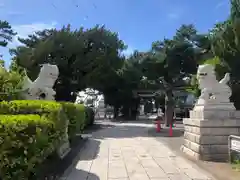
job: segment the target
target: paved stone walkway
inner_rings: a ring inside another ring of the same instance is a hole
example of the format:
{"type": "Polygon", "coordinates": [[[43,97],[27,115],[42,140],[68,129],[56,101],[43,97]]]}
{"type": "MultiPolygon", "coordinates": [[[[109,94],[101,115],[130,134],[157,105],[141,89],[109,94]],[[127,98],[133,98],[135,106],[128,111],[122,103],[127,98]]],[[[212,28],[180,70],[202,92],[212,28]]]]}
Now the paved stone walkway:
{"type": "Polygon", "coordinates": [[[77,163],[70,171],[65,179],[70,180],[211,180],[210,176],[208,175],[191,162],[186,160],[182,157],[177,155],[165,145],[151,137],[149,137],[147,132],[149,127],[141,127],[115,126],[102,129],[94,133],[92,138],[87,143],[84,149],[81,150],[81,153],[77,163]]]}

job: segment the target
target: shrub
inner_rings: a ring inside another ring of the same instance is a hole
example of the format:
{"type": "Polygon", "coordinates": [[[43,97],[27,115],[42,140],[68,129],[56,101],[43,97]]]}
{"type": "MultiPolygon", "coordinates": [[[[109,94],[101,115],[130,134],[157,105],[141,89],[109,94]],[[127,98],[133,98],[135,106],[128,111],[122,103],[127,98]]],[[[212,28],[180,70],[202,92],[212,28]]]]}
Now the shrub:
{"type": "Polygon", "coordinates": [[[66,114],[69,120],[68,131],[69,138],[72,139],[77,133],[81,133],[84,127],[85,117],[85,112],[84,106],[80,104],[76,104],[68,102],[62,102],[62,104],[64,111],[66,114]]]}
{"type": "Polygon", "coordinates": [[[27,100],[15,100],[17,101],[4,102],[6,101],[0,102],[0,114],[5,114],[0,116],[1,127],[0,131],[2,139],[0,146],[0,166],[1,168],[0,173],[4,180],[10,177],[13,179],[16,177],[27,176],[36,169],[35,165],[40,163],[54,150],[58,147],[63,139],[66,138],[66,132],[68,121],[61,104],[53,101],[27,100]],[[11,145],[13,143],[16,147],[12,150],[7,149],[10,147],[15,147],[11,145]],[[27,149],[29,151],[23,151],[27,149]],[[8,143],[10,144],[8,148],[8,143]]]}
{"type": "Polygon", "coordinates": [[[62,107],[62,105],[61,104],[54,101],[36,100],[14,100],[14,101],[7,102],[9,101],[4,101],[0,102],[0,114],[39,114],[52,113],[57,114],[61,111],[62,107]]]}
{"type": "Polygon", "coordinates": [[[76,117],[77,121],[77,130],[78,128],[79,132],[83,132],[81,131],[85,128],[86,124],[85,126],[86,121],[85,116],[86,112],[85,112],[86,110],[83,104],[75,104],[76,109],[77,113],[76,117]]]}
{"type": "MultiPolygon", "coordinates": [[[[0,90],[1,94],[0,95],[0,99],[1,101],[4,100],[18,99],[19,97],[19,93],[16,91],[19,89],[21,89],[22,83],[22,79],[23,79],[21,75],[17,72],[13,71],[9,71],[4,67],[4,63],[0,63],[0,90]]],[[[1,60],[0,60],[1,62],[3,61],[1,60]]]]}
{"type": "Polygon", "coordinates": [[[90,120],[85,121],[85,108],[82,104],[64,103],[59,103],[54,101],[28,100],[16,100],[8,102],[4,101],[0,102],[0,128],[0,177],[5,180],[12,179],[30,179],[30,175],[34,180],[33,174],[37,172],[39,165],[52,153],[58,148],[62,141],[66,136],[66,131],[68,128],[69,138],[74,137],[78,132],[80,133],[86,125],[89,125],[90,120]]]}
{"type": "Polygon", "coordinates": [[[38,165],[55,150],[56,144],[61,140],[62,134],[56,127],[56,122],[52,121],[48,116],[32,115],[1,115],[0,118],[0,172],[1,178],[5,180],[24,179],[29,179],[32,173],[34,173],[38,165]]]}
{"type": "Polygon", "coordinates": [[[44,114],[50,116],[54,119],[58,119],[57,117],[60,113],[62,117],[62,119],[66,119],[67,115],[68,121],[69,119],[68,128],[68,132],[69,138],[75,137],[76,133],[81,133],[84,127],[85,119],[85,107],[81,104],[76,104],[68,102],[64,102],[58,103],[54,101],[36,100],[16,100],[8,102],[6,101],[0,102],[0,114],[40,114],[40,115],[44,114]],[[64,111],[66,115],[62,115],[64,111]]]}
{"type": "Polygon", "coordinates": [[[31,114],[37,114],[41,116],[47,117],[50,120],[54,122],[56,129],[60,130],[62,134],[63,137],[65,135],[66,127],[68,123],[68,120],[65,113],[64,112],[61,104],[54,101],[36,100],[16,100],[14,101],[8,101],[10,102],[4,101],[0,102],[0,114],[4,115],[13,115],[26,114],[24,115],[31,114]]]}
{"type": "Polygon", "coordinates": [[[68,123],[68,121],[61,104],[54,101],[36,100],[17,100],[13,101],[9,101],[11,102],[4,101],[0,102],[0,114],[10,115],[27,114],[37,114],[41,116],[45,116],[50,120],[54,122],[57,129],[58,129],[62,132],[63,136],[65,132],[64,126],[65,128],[68,123]]]}
{"type": "Polygon", "coordinates": [[[85,111],[86,115],[85,119],[86,123],[85,121],[86,126],[89,126],[94,124],[95,114],[92,108],[88,107],[85,107],[85,111]]]}

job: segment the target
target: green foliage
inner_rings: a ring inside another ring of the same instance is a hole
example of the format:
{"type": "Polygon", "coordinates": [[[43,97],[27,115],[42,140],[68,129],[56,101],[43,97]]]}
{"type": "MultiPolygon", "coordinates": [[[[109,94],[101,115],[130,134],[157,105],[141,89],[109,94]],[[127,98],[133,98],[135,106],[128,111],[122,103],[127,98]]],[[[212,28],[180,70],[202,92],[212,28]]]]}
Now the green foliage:
{"type": "Polygon", "coordinates": [[[18,65],[17,62],[16,57],[13,57],[11,61],[10,67],[9,68],[9,72],[14,72],[20,74],[21,76],[25,76],[25,72],[24,68],[18,65]]]}
{"type": "MultiPolygon", "coordinates": [[[[0,170],[0,177],[5,180],[16,179],[25,179],[34,178],[40,164],[51,154],[56,151],[56,149],[65,137],[66,128],[68,128],[69,138],[73,138],[76,134],[82,132],[83,128],[91,124],[95,120],[89,115],[86,121],[85,118],[85,108],[83,105],[64,102],[58,103],[54,101],[28,100],[17,100],[9,102],[5,101],[0,102],[0,170]]],[[[89,109],[87,113],[91,113],[89,109]]]]}
{"type": "Polygon", "coordinates": [[[19,98],[19,89],[21,89],[22,83],[22,77],[19,73],[14,71],[10,72],[6,70],[4,66],[0,66],[0,101],[4,100],[8,100],[17,99],[19,98]]]}
{"type": "Polygon", "coordinates": [[[155,60],[159,67],[159,68],[155,70],[157,74],[156,77],[163,77],[166,83],[172,86],[178,86],[179,81],[185,76],[189,74],[196,73],[199,58],[199,49],[201,49],[203,45],[202,44],[203,36],[197,34],[197,31],[191,23],[190,25],[182,25],[176,32],[172,39],[165,39],[162,41],[157,41],[152,44],[152,51],[156,60],[155,60]]]}
{"type": "Polygon", "coordinates": [[[225,69],[226,70],[231,72],[231,78],[233,82],[234,83],[240,79],[240,75],[239,71],[240,63],[238,59],[240,58],[240,47],[239,42],[240,36],[239,32],[240,28],[240,15],[239,17],[240,11],[239,0],[231,0],[231,14],[229,18],[224,21],[217,24],[214,27],[210,32],[209,36],[212,43],[212,50],[214,55],[219,57],[221,64],[225,69]]]}
{"type": "Polygon", "coordinates": [[[232,164],[232,168],[237,171],[240,171],[240,156],[239,152],[233,151],[231,151],[230,156],[230,163],[232,164]]]}
{"type": "Polygon", "coordinates": [[[87,111],[85,106],[82,104],[74,104],[77,112],[76,115],[77,124],[77,128],[82,132],[82,131],[87,125],[86,120],[87,122],[86,115],[86,111],[87,111]],[[82,120],[84,121],[82,124],[82,120]]]}
{"type": "Polygon", "coordinates": [[[86,123],[85,121],[86,126],[90,126],[94,124],[95,113],[94,113],[93,109],[89,107],[85,107],[85,119],[86,123]]]}
{"type": "Polygon", "coordinates": [[[54,102],[56,101],[34,100],[14,100],[16,101],[5,102],[1,102],[0,105],[0,114],[44,114],[49,116],[51,115],[53,119],[58,120],[59,113],[63,117],[61,118],[66,118],[69,120],[68,127],[68,132],[69,138],[75,137],[76,133],[81,133],[84,127],[85,117],[85,110],[84,106],[80,104],[76,105],[72,103],[65,102],[59,103],[54,102]]]}
{"type": "Polygon", "coordinates": [[[233,169],[240,172],[240,160],[235,160],[232,164],[233,169]]]}
{"type": "Polygon", "coordinates": [[[200,89],[198,87],[198,82],[196,76],[197,75],[193,75],[191,78],[191,88],[186,88],[186,91],[194,94],[196,96],[194,97],[199,97],[201,93],[200,89]]]}
{"type": "Polygon", "coordinates": [[[0,20],[0,46],[6,47],[9,41],[10,42],[12,41],[12,37],[16,35],[16,34],[12,29],[11,25],[6,21],[4,21],[0,20]]]}
{"type": "Polygon", "coordinates": [[[59,77],[55,86],[56,90],[56,99],[59,101],[70,101],[74,102],[76,98],[72,95],[72,92],[77,92],[89,87],[102,91],[109,87],[109,80],[116,74],[116,70],[120,68],[124,60],[119,56],[119,52],[125,49],[124,43],[119,39],[117,34],[110,31],[103,26],[98,26],[88,29],[79,28],[81,29],[72,30],[69,25],[59,30],[54,29],[39,31],[25,39],[19,39],[24,45],[17,48],[11,51],[16,57],[16,63],[27,69],[27,72],[31,79],[35,79],[39,71],[39,65],[43,63],[53,63],[58,66],[60,73],[59,77]]]}
{"type": "Polygon", "coordinates": [[[231,78],[229,83],[232,89],[232,94],[231,101],[234,102],[236,109],[240,109],[240,102],[239,93],[240,85],[239,87],[240,79],[240,75],[239,71],[240,65],[240,43],[239,45],[240,39],[240,5],[239,0],[231,0],[230,16],[224,21],[216,24],[209,34],[209,38],[211,41],[211,49],[214,55],[215,56],[219,57],[220,61],[220,66],[216,67],[216,72],[219,78],[223,77],[225,72],[230,72],[231,78]]]}
{"type": "Polygon", "coordinates": [[[232,19],[240,18],[240,1],[238,0],[230,0],[231,4],[231,10],[230,8],[231,14],[230,16],[231,18],[232,19]]]}
{"type": "Polygon", "coordinates": [[[215,64],[218,79],[222,78],[225,72],[231,72],[231,80],[230,84],[233,91],[233,100],[237,102],[237,91],[239,87],[240,74],[238,70],[240,66],[240,48],[239,44],[240,40],[239,0],[231,0],[231,15],[223,22],[216,24],[210,32],[205,34],[199,34],[196,28],[192,24],[186,25],[184,24],[179,27],[172,38],[158,40],[152,43],[151,50],[146,52],[140,52],[136,51],[129,57],[125,57],[120,54],[127,47],[119,38],[117,34],[107,29],[103,26],[97,26],[88,29],[80,28],[75,30],[71,29],[70,25],[65,26],[60,29],[47,29],[36,32],[24,39],[20,38],[19,40],[23,45],[11,51],[14,56],[11,69],[20,73],[22,67],[26,68],[27,73],[33,81],[35,79],[42,63],[53,63],[59,66],[60,75],[54,87],[57,93],[56,98],[59,101],[68,101],[73,102],[76,97],[76,93],[86,88],[93,88],[100,91],[105,97],[106,104],[113,106],[116,112],[120,109],[126,109],[126,113],[131,111],[129,109],[137,109],[139,101],[133,93],[137,89],[146,90],[153,90],[160,89],[165,91],[165,105],[173,109],[174,99],[171,92],[180,87],[187,87],[197,95],[199,94],[196,81],[194,78],[198,65],[206,62],[215,64]],[[189,88],[190,84],[183,79],[192,77],[193,82],[192,88],[189,88]]]}
{"type": "Polygon", "coordinates": [[[6,101],[0,102],[0,114],[36,114],[53,113],[57,115],[60,113],[62,106],[60,103],[56,103],[55,101],[35,100],[16,100],[8,102],[6,101]]]}
{"type": "Polygon", "coordinates": [[[62,102],[63,109],[67,116],[69,120],[68,129],[68,134],[70,139],[71,139],[77,135],[75,134],[77,134],[81,133],[84,128],[86,123],[85,122],[85,109],[83,105],[81,104],[77,104],[66,102],[62,102]]]}
{"type": "Polygon", "coordinates": [[[48,116],[32,115],[0,115],[0,132],[1,136],[0,151],[0,173],[1,178],[5,180],[24,179],[28,179],[35,171],[37,166],[45,160],[55,149],[56,145],[59,141],[61,136],[60,131],[55,127],[59,127],[48,116]]]}
{"type": "Polygon", "coordinates": [[[216,65],[217,65],[221,63],[219,58],[217,57],[213,57],[215,58],[207,59],[205,60],[203,64],[210,64],[216,67],[216,65]]]}
{"type": "Polygon", "coordinates": [[[62,108],[61,104],[54,101],[34,100],[16,100],[12,101],[8,101],[10,102],[4,101],[0,102],[0,114],[5,115],[17,115],[22,114],[26,115],[31,114],[37,114],[50,120],[53,122],[55,127],[58,132],[58,138],[61,138],[60,139],[65,137],[65,131],[67,127],[68,121],[67,117],[62,108]]]}
{"type": "Polygon", "coordinates": [[[18,39],[25,45],[17,48],[11,52],[15,55],[15,63],[27,69],[27,72],[31,79],[35,79],[39,68],[39,64],[49,62],[58,65],[60,71],[60,75],[55,86],[57,94],[55,98],[59,101],[75,101],[75,96],[71,95],[87,87],[96,89],[104,94],[106,103],[115,107],[115,113],[121,108],[127,109],[132,108],[136,110],[140,99],[133,96],[133,91],[137,89],[147,89],[151,88],[156,89],[162,88],[167,89],[169,103],[171,100],[170,96],[172,89],[182,83],[182,78],[187,75],[196,71],[197,63],[196,57],[201,56],[196,51],[197,47],[208,47],[205,36],[198,35],[197,31],[193,25],[183,25],[176,31],[176,35],[171,39],[166,39],[153,43],[152,50],[148,52],[136,52],[127,59],[120,54],[126,47],[122,41],[118,38],[117,34],[108,30],[104,27],[97,26],[86,30],[82,28],[72,31],[69,25],[59,30],[54,29],[39,31],[25,39],[18,39]],[[147,77],[146,81],[141,80],[143,76],[147,77]]]}

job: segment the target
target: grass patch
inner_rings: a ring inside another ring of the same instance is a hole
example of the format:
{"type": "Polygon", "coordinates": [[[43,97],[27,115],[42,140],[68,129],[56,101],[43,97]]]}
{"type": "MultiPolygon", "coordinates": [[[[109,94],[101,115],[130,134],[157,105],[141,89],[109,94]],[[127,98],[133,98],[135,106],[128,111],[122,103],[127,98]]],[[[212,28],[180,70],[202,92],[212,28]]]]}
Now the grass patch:
{"type": "Polygon", "coordinates": [[[233,169],[240,172],[240,160],[237,160],[233,161],[232,165],[233,169]]]}

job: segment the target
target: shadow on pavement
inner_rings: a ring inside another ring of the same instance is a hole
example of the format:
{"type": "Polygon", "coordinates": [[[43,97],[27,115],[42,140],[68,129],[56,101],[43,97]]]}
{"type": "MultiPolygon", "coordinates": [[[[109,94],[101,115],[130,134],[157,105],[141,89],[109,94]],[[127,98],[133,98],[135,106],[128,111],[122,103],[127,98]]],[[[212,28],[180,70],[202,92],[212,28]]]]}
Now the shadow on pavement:
{"type": "Polygon", "coordinates": [[[57,179],[62,176],[64,172],[72,163],[80,151],[84,146],[86,142],[86,140],[81,138],[82,137],[76,137],[73,141],[70,147],[71,147],[71,150],[67,156],[62,159],[60,159],[56,153],[54,153],[45,160],[43,164],[39,167],[39,170],[36,175],[38,177],[33,177],[34,180],[38,179],[40,180],[44,179],[49,180],[53,180],[57,179]]]}
{"type": "MultiPolygon", "coordinates": [[[[119,123],[105,123],[97,124],[98,127],[99,125],[98,131],[92,132],[92,136],[97,139],[112,138],[117,138],[115,139],[122,138],[142,137],[150,137],[148,136],[155,137],[169,137],[169,132],[168,128],[161,129],[161,132],[157,133],[156,130],[155,125],[153,124],[125,122],[121,123],[117,122],[119,123]]],[[[177,124],[177,128],[173,128],[173,134],[172,138],[175,137],[182,137],[184,132],[182,127],[181,127],[177,124]]]]}
{"type": "Polygon", "coordinates": [[[154,123],[152,118],[152,121],[151,119],[147,120],[130,120],[132,121],[121,119],[116,119],[118,120],[114,119],[109,120],[112,122],[121,123],[129,123],[142,124],[142,123],[147,124],[153,124],[154,123]]]}
{"type": "Polygon", "coordinates": [[[78,169],[74,168],[76,169],[72,169],[71,174],[70,172],[69,176],[63,177],[59,180],[100,180],[100,178],[96,175],[92,173],[86,171],[80,170],[82,169],[78,169]]]}
{"type": "Polygon", "coordinates": [[[150,137],[155,137],[157,141],[163,143],[175,152],[179,152],[180,150],[181,145],[183,144],[184,140],[183,135],[184,137],[184,131],[183,127],[178,129],[173,128],[173,135],[171,138],[169,135],[169,129],[161,129],[161,131],[157,133],[155,129],[149,129],[148,133],[150,137]]]}
{"type": "MultiPolygon", "coordinates": [[[[74,159],[78,159],[76,160],[79,161],[86,160],[84,161],[92,160],[96,158],[100,148],[100,143],[102,143],[98,140],[90,138],[85,144],[85,145],[81,151],[81,153],[74,159]]],[[[77,163],[76,161],[75,164],[77,163]]]]}
{"type": "MultiPolygon", "coordinates": [[[[148,132],[150,136],[157,137],[166,137],[170,138],[169,132],[169,128],[165,128],[160,130],[160,132],[156,132],[156,129],[154,128],[151,129],[150,128],[148,132]]],[[[171,137],[183,137],[184,133],[184,129],[177,129],[173,128],[172,135],[171,137]]]]}
{"type": "Polygon", "coordinates": [[[86,166],[80,163],[83,162],[87,165],[87,163],[86,161],[90,162],[96,158],[99,151],[100,146],[100,142],[99,140],[91,139],[92,138],[88,139],[81,150],[82,151],[78,151],[71,163],[68,167],[64,173],[64,174],[60,180],[100,180],[100,178],[96,175],[92,173],[83,170],[80,168],[84,168],[81,166],[86,166]]]}
{"type": "Polygon", "coordinates": [[[89,133],[90,134],[99,130],[107,128],[114,127],[113,125],[102,124],[98,123],[100,124],[97,123],[95,124],[94,124],[85,130],[84,129],[84,133],[88,133],[87,134],[89,133]]]}
{"type": "Polygon", "coordinates": [[[147,131],[148,128],[142,127],[133,127],[119,126],[117,127],[112,127],[107,130],[100,130],[100,131],[93,134],[93,137],[98,139],[111,138],[117,138],[115,139],[123,138],[140,137],[148,137],[147,133],[142,133],[147,131]]]}

